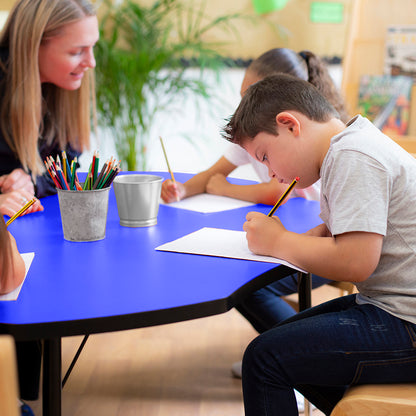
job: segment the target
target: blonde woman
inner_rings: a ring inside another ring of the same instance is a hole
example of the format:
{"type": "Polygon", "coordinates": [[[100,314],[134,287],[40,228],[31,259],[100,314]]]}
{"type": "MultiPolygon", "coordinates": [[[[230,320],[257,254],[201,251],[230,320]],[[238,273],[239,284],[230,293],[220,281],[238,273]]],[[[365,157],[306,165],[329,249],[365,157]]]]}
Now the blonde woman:
{"type": "MultiPolygon", "coordinates": [[[[65,150],[70,160],[89,147],[91,110],[91,98],[93,91],[93,76],[85,71],[95,67],[93,48],[98,39],[98,25],[94,8],[88,0],[18,0],[11,11],[0,38],[0,93],[2,97],[0,104],[0,214],[12,216],[31,196],[43,197],[56,192],[51,178],[45,173],[43,159],[49,155],[55,155],[65,150]]],[[[44,209],[38,201],[26,213],[44,209]]]]}
{"type": "MultiPolygon", "coordinates": [[[[42,197],[56,192],[53,183],[44,171],[43,160],[47,155],[55,155],[65,149],[70,160],[89,146],[90,133],[91,99],[93,91],[93,77],[86,71],[95,67],[93,48],[99,37],[98,24],[94,8],[88,0],[18,0],[11,11],[0,38],[0,93],[2,98],[0,105],[0,214],[12,215],[32,196],[42,197]]],[[[23,399],[34,400],[38,398],[41,353],[41,345],[37,342],[16,342],[17,350],[20,392],[23,399]]],[[[44,209],[38,201],[30,212],[44,209]]]]}

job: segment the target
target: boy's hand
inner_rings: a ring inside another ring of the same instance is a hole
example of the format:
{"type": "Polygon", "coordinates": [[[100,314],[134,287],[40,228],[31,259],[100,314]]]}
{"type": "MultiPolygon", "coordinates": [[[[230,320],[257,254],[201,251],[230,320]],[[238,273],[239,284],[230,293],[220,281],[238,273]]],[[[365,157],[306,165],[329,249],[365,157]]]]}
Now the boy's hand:
{"type": "Polygon", "coordinates": [[[246,237],[248,242],[249,249],[254,253],[259,255],[276,256],[274,248],[278,239],[280,233],[286,230],[280,221],[277,217],[268,217],[268,216],[258,212],[249,212],[246,217],[246,221],[243,226],[243,228],[247,233],[246,237]]]}
{"type": "Polygon", "coordinates": [[[169,203],[173,202],[178,201],[184,198],[186,193],[185,187],[182,183],[174,182],[170,179],[163,181],[162,185],[161,196],[164,202],[169,203]]]}

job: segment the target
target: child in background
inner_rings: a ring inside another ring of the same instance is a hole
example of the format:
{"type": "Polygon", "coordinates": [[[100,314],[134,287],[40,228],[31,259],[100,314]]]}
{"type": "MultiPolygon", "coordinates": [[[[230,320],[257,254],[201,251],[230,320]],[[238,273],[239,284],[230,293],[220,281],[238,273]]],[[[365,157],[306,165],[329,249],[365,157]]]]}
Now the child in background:
{"type": "Polygon", "coordinates": [[[293,389],[295,388],[326,415],[330,414],[349,386],[359,384],[416,382],[416,291],[414,280],[416,269],[416,160],[392,140],[383,134],[367,119],[357,115],[345,125],[329,102],[308,83],[287,75],[276,75],[259,82],[248,90],[224,131],[225,138],[243,147],[253,157],[267,165],[273,177],[289,184],[298,175],[301,189],[321,180],[321,212],[322,224],[302,235],[287,231],[277,217],[269,217],[257,212],[250,212],[244,225],[250,250],[258,254],[282,258],[301,268],[330,279],[355,283],[359,293],[335,299],[297,314],[256,338],[247,348],[243,360],[243,389],[246,416],[278,415],[293,416],[298,415],[293,389]]]}
{"type": "MultiPolygon", "coordinates": [[[[162,185],[162,199],[168,203],[194,195],[206,192],[213,194],[226,196],[251,202],[272,205],[277,201],[286,188],[285,185],[269,177],[267,168],[253,158],[238,146],[231,144],[222,157],[212,166],[208,169],[195,175],[184,184],[167,180],[162,185]],[[251,163],[262,183],[251,185],[237,185],[229,183],[226,178],[236,167],[251,163]]],[[[266,52],[252,62],[247,69],[241,87],[240,93],[242,97],[248,87],[267,76],[282,73],[290,74],[309,82],[321,91],[340,113],[344,121],[348,120],[343,100],[336,88],[323,61],[311,52],[305,51],[298,53],[286,48],[275,48],[266,52]]],[[[319,184],[315,184],[309,188],[301,190],[293,190],[292,197],[300,196],[309,199],[319,199],[319,184]]]]}

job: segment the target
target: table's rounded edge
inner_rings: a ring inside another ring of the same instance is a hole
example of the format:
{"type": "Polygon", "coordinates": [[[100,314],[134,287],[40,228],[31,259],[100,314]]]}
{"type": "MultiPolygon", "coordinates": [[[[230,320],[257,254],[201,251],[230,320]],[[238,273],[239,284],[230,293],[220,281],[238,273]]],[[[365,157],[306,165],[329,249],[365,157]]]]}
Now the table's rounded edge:
{"type": "Polygon", "coordinates": [[[16,324],[0,323],[0,333],[12,335],[15,339],[21,341],[39,339],[47,339],[127,330],[180,322],[225,313],[235,306],[249,294],[275,281],[297,272],[293,269],[284,265],[279,265],[257,276],[225,298],[204,302],[157,310],[146,311],[142,312],[76,320],[59,321],[25,324],[16,324]]]}
{"type": "Polygon", "coordinates": [[[77,320],[57,321],[27,324],[16,324],[0,323],[0,333],[12,335],[15,339],[21,341],[39,339],[44,339],[119,331],[166,324],[195,319],[227,312],[231,308],[229,298],[225,298],[217,300],[171,308],[128,314],[115,315],[111,316],[77,320]]]}

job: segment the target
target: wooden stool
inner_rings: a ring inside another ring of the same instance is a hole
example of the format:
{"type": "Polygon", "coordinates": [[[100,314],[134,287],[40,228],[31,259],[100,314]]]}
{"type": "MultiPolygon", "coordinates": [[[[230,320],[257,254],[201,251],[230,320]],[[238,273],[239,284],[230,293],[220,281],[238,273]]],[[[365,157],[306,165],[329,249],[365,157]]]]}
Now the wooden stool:
{"type": "Polygon", "coordinates": [[[410,383],[408,384],[396,384],[364,385],[354,386],[348,389],[344,396],[338,403],[332,411],[331,416],[416,416],[416,383],[410,383]]]}
{"type": "Polygon", "coordinates": [[[17,416],[21,413],[18,406],[18,392],[17,369],[14,339],[8,335],[0,335],[0,415],[17,416]]]}
{"type": "Polygon", "coordinates": [[[355,285],[349,282],[338,281],[334,281],[330,283],[329,284],[329,285],[339,289],[340,291],[340,296],[350,295],[351,294],[356,293],[356,289],[355,285]]]}

